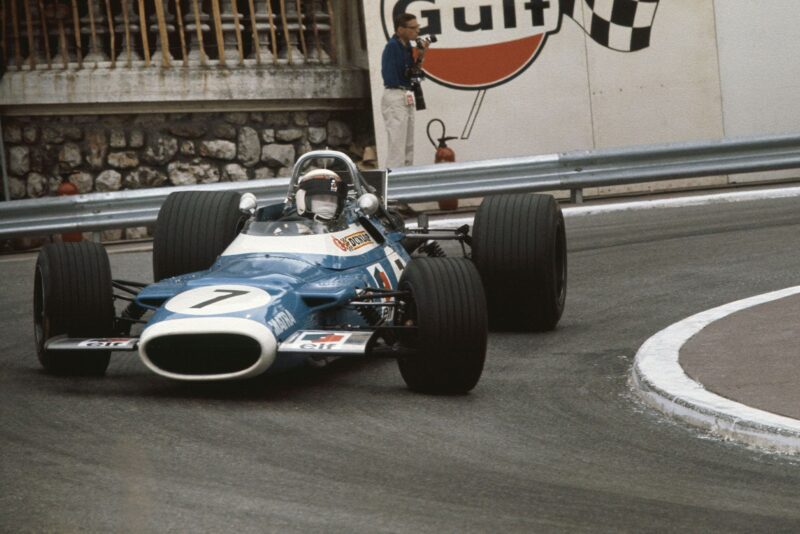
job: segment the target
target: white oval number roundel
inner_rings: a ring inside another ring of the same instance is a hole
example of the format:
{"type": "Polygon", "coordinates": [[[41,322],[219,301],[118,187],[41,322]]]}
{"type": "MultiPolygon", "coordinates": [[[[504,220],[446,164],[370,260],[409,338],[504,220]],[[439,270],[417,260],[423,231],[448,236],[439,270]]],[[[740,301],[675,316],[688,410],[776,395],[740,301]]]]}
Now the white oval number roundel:
{"type": "Polygon", "coordinates": [[[179,294],[168,301],[166,305],[167,310],[177,313],[192,315],[219,315],[244,311],[265,306],[270,302],[271,298],[267,292],[257,288],[240,285],[215,285],[192,289],[179,294]]]}

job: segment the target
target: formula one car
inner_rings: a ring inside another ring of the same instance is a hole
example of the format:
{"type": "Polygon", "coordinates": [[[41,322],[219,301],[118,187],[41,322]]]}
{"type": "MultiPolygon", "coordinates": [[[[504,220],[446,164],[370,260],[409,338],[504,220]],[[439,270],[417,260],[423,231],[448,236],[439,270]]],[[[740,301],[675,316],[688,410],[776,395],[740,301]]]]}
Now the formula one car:
{"type": "Polygon", "coordinates": [[[471,236],[468,227],[432,231],[423,219],[416,229],[406,229],[403,219],[387,207],[385,171],[360,172],[344,153],[318,150],[303,155],[294,167],[285,202],[259,207],[253,194],[228,191],[184,191],[171,193],[159,211],[153,241],[154,284],[112,279],[106,249],[92,242],[50,244],[41,249],[35,269],[34,318],[36,349],[43,368],[55,374],[104,375],[113,351],[137,351],[146,366],[159,375],[178,380],[220,380],[241,378],[308,363],[319,367],[344,356],[389,356],[398,360],[400,373],[410,389],[425,393],[456,394],[469,392],[479,381],[485,361],[488,328],[537,331],[554,329],[564,310],[567,274],[565,229],[561,210],[551,196],[522,194],[487,197],[478,209],[471,236]],[[439,240],[456,240],[464,257],[445,257],[439,240]]]}

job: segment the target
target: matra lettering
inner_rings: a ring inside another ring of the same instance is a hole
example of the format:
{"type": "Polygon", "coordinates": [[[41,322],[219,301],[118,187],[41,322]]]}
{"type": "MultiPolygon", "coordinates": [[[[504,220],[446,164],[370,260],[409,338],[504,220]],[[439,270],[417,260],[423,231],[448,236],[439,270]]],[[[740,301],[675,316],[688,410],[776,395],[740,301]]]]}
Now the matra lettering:
{"type": "Polygon", "coordinates": [[[296,321],[293,315],[289,312],[284,310],[276,314],[271,320],[267,321],[268,326],[271,328],[276,336],[281,334],[296,324],[296,321]]]}
{"type": "MultiPolygon", "coordinates": [[[[474,22],[474,9],[470,16],[471,21],[467,20],[467,7],[453,7],[453,18],[455,30],[461,32],[472,32],[484,30],[495,30],[495,19],[502,19],[503,28],[508,29],[518,28],[517,11],[517,0],[503,0],[498,4],[496,0],[494,5],[484,5],[478,6],[478,20],[474,22]],[[500,13],[496,13],[499,9],[500,13]]],[[[443,33],[442,20],[442,13],[440,9],[423,9],[420,14],[424,22],[420,31],[420,35],[439,35],[443,33]]],[[[551,8],[551,0],[522,0],[524,10],[530,12],[530,21],[531,27],[540,27],[545,25],[545,11],[551,8]]],[[[407,11],[409,6],[414,3],[421,2],[436,4],[438,0],[399,0],[394,6],[392,20],[396,20],[397,16],[407,11]]],[[[520,23],[525,25],[525,20],[520,23]]]]}

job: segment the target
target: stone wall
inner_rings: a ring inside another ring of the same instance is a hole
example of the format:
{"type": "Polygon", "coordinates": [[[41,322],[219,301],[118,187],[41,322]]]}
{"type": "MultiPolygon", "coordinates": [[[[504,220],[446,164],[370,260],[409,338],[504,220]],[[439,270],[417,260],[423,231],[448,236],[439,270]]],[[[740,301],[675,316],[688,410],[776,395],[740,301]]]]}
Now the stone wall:
{"type": "Polygon", "coordinates": [[[292,165],[300,155],[313,149],[329,148],[346,152],[357,162],[361,161],[365,146],[373,145],[372,118],[367,111],[298,111],[294,112],[256,112],[40,117],[3,117],[3,131],[11,199],[34,198],[56,194],[60,183],[70,182],[82,193],[258,179],[289,176],[292,165]]]}

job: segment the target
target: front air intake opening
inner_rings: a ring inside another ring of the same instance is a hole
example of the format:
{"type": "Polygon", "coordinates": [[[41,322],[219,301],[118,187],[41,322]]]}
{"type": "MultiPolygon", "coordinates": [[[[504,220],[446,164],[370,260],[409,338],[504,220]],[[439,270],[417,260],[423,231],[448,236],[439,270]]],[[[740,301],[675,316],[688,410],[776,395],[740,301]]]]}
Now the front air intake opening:
{"type": "Polygon", "coordinates": [[[160,336],[150,340],[145,347],[146,355],[152,364],[164,371],[175,374],[190,375],[211,375],[230,374],[246,370],[255,365],[261,355],[261,346],[255,339],[239,334],[210,333],[206,334],[176,334],[160,336]]]}

